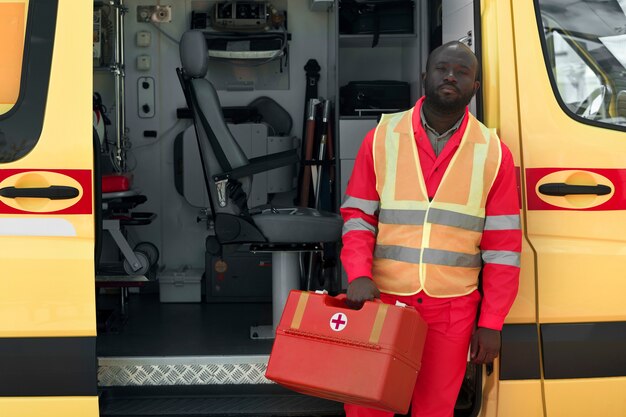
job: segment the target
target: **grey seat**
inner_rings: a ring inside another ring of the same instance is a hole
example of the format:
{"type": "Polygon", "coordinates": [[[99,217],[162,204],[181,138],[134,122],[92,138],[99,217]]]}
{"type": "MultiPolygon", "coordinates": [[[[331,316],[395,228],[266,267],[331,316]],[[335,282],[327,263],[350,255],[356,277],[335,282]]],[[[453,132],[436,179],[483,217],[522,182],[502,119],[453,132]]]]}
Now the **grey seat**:
{"type": "Polygon", "coordinates": [[[186,32],[181,39],[180,52],[182,67],[177,70],[188,106],[192,112],[209,199],[212,219],[214,223],[215,240],[207,246],[247,243],[255,245],[258,251],[271,251],[273,255],[272,281],[273,285],[273,325],[268,329],[256,329],[257,334],[273,335],[289,291],[300,287],[299,252],[318,247],[320,243],[338,241],[341,235],[342,221],[339,215],[301,207],[274,207],[270,206],[248,207],[247,200],[253,174],[295,163],[298,159],[295,149],[248,160],[229,130],[223,117],[220,102],[214,87],[206,78],[208,67],[208,53],[205,37],[201,31],[192,30],[186,32]]]}

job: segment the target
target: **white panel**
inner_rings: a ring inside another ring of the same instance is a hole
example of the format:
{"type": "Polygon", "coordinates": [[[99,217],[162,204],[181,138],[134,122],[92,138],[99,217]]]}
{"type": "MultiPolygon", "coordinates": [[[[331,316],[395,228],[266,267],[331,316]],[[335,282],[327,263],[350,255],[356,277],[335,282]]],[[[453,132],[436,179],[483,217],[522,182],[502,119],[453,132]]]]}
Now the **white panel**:
{"type": "Polygon", "coordinates": [[[348,182],[352,173],[355,161],[352,159],[344,159],[340,161],[341,179],[341,201],[343,201],[347,187],[348,182]]]}
{"type": "MultiPolygon", "coordinates": [[[[471,42],[464,41],[474,52],[476,44],[474,25],[474,5],[472,0],[464,0],[460,1],[454,0],[443,0],[442,15],[442,42],[444,43],[456,40],[460,40],[470,35],[471,42]]],[[[469,106],[471,112],[476,115],[476,99],[473,98],[469,106]]]]}
{"type": "MultiPolygon", "coordinates": [[[[446,4],[453,3],[457,4],[457,0],[443,0],[443,6],[442,41],[445,43],[454,40],[458,40],[468,35],[468,31],[474,34],[474,7],[472,1],[467,1],[465,6],[460,8],[456,7],[450,7],[446,8],[446,4]]],[[[472,36],[472,44],[470,47],[475,51],[475,40],[472,36]]]]}
{"type": "Polygon", "coordinates": [[[444,16],[449,15],[473,3],[473,0],[443,0],[442,5],[442,13],[444,16]]]}
{"type": "Polygon", "coordinates": [[[50,237],[55,236],[76,236],[76,231],[72,223],[64,219],[58,218],[0,218],[0,236],[36,236],[41,237],[45,236],[50,237]]]}
{"type": "Polygon", "coordinates": [[[376,127],[376,119],[341,119],[339,123],[340,151],[340,159],[355,159],[362,142],[368,132],[372,129],[376,127]]]}

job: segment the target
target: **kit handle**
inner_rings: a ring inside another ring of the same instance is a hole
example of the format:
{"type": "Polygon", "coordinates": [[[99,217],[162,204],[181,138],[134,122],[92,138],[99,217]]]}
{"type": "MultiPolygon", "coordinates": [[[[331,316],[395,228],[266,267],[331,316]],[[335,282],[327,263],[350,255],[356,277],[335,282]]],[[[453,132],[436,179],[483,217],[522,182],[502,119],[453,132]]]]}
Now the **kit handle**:
{"type": "MultiPolygon", "coordinates": [[[[345,309],[354,310],[347,306],[346,302],[347,296],[344,292],[335,296],[325,295],[324,300],[324,304],[328,307],[338,308],[345,309]]],[[[372,304],[376,305],[382,303],[382,302],[378,297],[372,301],[366,301],[363,306],[359,310],[365,309],[367,305],[372,304]]]]}

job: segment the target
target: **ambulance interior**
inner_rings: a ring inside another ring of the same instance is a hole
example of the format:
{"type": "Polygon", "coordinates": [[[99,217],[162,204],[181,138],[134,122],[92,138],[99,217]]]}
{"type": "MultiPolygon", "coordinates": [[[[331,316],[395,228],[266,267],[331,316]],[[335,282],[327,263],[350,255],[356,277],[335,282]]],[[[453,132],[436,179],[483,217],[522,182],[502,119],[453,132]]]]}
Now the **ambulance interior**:
{"type": "MultiPolygon", "coordinates": [[[[353,81],[393,80],[400,83],[406,109],[422,94],[419,79],[424,59],[441,26],[442,2],[409,1],[410,12],[395,34],[382,33],[373,48],[373,34],[339,34],[338,2],[298,0],[224,2],[187,0],[165,2],[126,0],[122,2],[94,2],[94,124],[97,132],[103,191],[96,280],[97,294],[99,383],[103,415],[181,413],[171,398],[185,396],[186,406],[205,413],[283,414],[299,410],[304,414],[341,415],[341,404],[297,395],[268,382],[263,375],[273,341],[273,331],[289,289],[325,290],[335,295],[347,285],[337,260],[341,229],[338,207],[361,139],[376,124],[377,113],[340,111],[339,88],[353,81]],[[243,176],[241,191],[220,188],[211,179],[225,165],[206,133],[214,132],[233,170],[250,161],[255,174],[243,176]],[[308,158],[323,161],[311,167],[309,192],[302,192],[301,153],[306,141],[305,118],[312,110],[316,112],[314,152],[308,158]],[[189,49],[189,69],[181,65],[181,36],[191,28],[201,31],[207,40],[205,50],[189,49]],[[243,209],[252,218],[261,218],[264,211],[288,210],[281,223],[260,222],[256,231],[236,219],[243,209]],[[192,98],[187,102],[176,68],[189,72],[207,70],[192,98]],[[199,134],[208,145],[200,151],[189,103],[203,109],[204,115],[195,114],[201,132],[203,116],[210,128],[199,134]],[[330,137],[326,150],[319,145],[322,136],[330,137]],[[215,221],[213,211],[222,214],[222,221],[215,221]],[[333,216],[314,215],[315,209],[333,216]],[[202,54],[209,55],[204,69],[202,54]]],[[[473,6],[467,2],[469,24],[473,18],[473,6]]]]}
{"type": "MultiPolygon", "coordinates": [[[[273,343],[272,334],[289,289],[325,290],[335,295],[347,286],[338,258],[341,227],[337,214],[362,137],[376,125],[378,114],[370,102],[355,106],[343,98],[351,82],[394,81],[388,91],[399,91],[392,110],[409,108],[422,94],[421,75],[429,51],[444,42],[461,39],[473,48],[479,41],[474,23],[477,8],[471,0],[410,0],[410,13],[396,14],[397,29],[365,34],[341,19],[339,9],[355,2],[319,0],[226,1],[184,0],[119,0],[94,2],[94,120],[96,162],[102,182],[96,257],[98,381],[103,415],[208,415],[219,414],[292,415],[295,409],[303,415],[340,415],[341,404],[295,394],[268,382],[262,375],[273,343]],[[184,46],[180,38],[191,28],[204,34],[204,51],[193,41],[184,46]],[[282,210],[287,220],[263,223],[262,215],[282,210]],[[220,174],[226,171],[242,186],[230,187],[220,174]],[[181,63],[181,48],[186,48],[187,63],[181,63]],[[306,155],[309,142],[314,150],[306,155]]],[[[454,416],[475,416],[480,408],[481,370],[470,364],[454,416]]],[[[583,102],[572,104],[582,117],[600,117],[606,91],[601,85],[583,102]]],[[[480,105],[472,102],[472,110],[480,114],[480,105]]]]}

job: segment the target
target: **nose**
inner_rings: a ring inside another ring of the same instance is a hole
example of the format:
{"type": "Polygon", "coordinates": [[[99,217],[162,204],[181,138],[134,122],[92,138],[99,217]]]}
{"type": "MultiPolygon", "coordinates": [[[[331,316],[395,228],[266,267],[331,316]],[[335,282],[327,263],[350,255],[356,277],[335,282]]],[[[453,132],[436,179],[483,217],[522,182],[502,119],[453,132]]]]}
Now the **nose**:
{"type": "Polygon", "coordinates": [[[457,82],[456,77],[453,70],[451,69],[449,70],[448,70],[444,76],[443,80],[446,82],[455,84],[457,82]]]}

